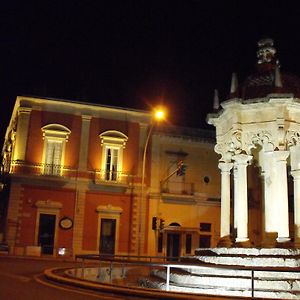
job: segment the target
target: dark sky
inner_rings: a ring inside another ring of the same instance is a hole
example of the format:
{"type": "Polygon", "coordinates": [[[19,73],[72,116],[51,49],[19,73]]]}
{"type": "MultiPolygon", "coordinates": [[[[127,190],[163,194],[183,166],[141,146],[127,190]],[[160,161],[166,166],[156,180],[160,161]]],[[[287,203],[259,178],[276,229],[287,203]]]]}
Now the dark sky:
{"type": "Polygon", "coordinates": [[[225,99],[229,91],[232,71],[237,71],[240,83],[253,71],[256,60],[257,41],[262,37],[270,36],[274,39],[282,69],[300,75],[300,11],[295,2],[285,1],[212,1],[192,0],[107,1],[63,1],[28,1],[2,0],[0,6],[1,16],[0,53],[1,57],[0,70],[1,130],[0,145],[16,95],[32,95],[53,97],[140,109],[150,109],[151,105],[162,102],[169,108],[171,122],[178,125],[204,128],[206,114],[212,110],[213,90],[218,87],[221,99],[225,99]]]}

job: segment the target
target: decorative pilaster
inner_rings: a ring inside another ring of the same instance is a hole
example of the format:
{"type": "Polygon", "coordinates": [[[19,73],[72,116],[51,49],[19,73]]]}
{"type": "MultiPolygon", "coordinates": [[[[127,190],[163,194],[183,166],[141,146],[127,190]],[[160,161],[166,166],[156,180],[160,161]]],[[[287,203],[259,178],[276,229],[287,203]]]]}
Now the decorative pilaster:
{"type": "Polygon", "coordinates": [[[245,154],[239,154],[234,156],[233,155],[235,174],[235,187],[234,185],[235,193],[235,198],[234,200],[236,203],[235,209],[238,209],[234,213],[236,219],[237,231],[236,243],[244,243],[248,244],[249,240],[248,235],[248,210],[247,187],[247,167],[248,163],[253,157],[245,154]]]}
{"type": "Polygon", "coordinates": [[[16,136],[16,140],[13,160],[18,160],[23,161],[25,160],[27,143],[29,122],[30,118],[31,108],[24,107],[20,107],[18,111],[17,127],[16,136]]]}
{"type": "Polygon", "coordinates": [[[221,211],[220,234],[220,240],[218,244],[218,246],[223,247],[227,247],[231,246],[232,243],[230,237],[230,171],[233,167],[233,163],[220,162],[218,166],[221,171],[221,211]]]}
{"type": "Polygon", "coordinates": [[[79,184],[76,190],[75,201],[74,221],[73,234],[73,255],[79,254],[82,253],[83,234],[84,222],[85,200],[86,202],[86,186],[81,184],[79,184]]]}
{"type": "Polygon", "coordinates": [[[81,135],[81,139],[79,157],[79,171],[86,171],[87,167],[88,150],[89,142],[89,138],[90,124],[91,116],[83,115],[82,116],[82,122],[81,135]]]}

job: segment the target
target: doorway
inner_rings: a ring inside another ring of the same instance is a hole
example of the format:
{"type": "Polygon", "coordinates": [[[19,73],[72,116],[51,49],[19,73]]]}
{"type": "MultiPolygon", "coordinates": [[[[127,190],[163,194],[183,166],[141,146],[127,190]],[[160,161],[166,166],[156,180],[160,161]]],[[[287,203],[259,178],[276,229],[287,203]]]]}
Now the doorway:
{"type": "Polygon", "coordinates": [[[111,219],[103,218],[101,219],[100,238],[100,246],[99,250],[100,254],[108,254],[113,255],[115,254],[115,250],[116,230],[116,219],[111,219]]]}
{"type": "Polygon", "coordinates": [[[55,234],[56,215],[50,214],[40,214],[39,219],[38,243],[39,246],[41,246],[41,252],[42,254],[46,254],[53,255],[54,248],[55,234]]]}
{"type": "Polygon", "coordinates": [[[169,261],[177,261],[179,256],[180,256],[180,234],[178,233],[168,233],[167,236],[167,256],[169,261]]]}

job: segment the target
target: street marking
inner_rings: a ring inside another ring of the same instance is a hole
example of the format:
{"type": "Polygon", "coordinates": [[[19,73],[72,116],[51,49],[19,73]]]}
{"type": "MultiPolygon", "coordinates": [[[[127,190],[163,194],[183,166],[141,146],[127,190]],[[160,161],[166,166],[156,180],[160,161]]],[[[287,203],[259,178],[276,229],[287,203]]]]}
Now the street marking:
{"type": "Polygon", "coordinates": [[[35,281],[46,286],[58,289],[65,291],[72,292],[70,293],[75,293],[87,296],[91,296],[97,298],[105,300],[113,300],[111,299],[118,300],[124,300],[124,298],[119,298],[114,295],[111,296],[97,295],[94,293],[82,291],[75,289],[59,286],[55,284],[44,281],[38,277],[45,275],[42,273],[34,276],[35,281]]]}
{"type": "Polygon", "coordinates": [[[0,276],[8,277],[9,278],[16,279],[22,282],[27,282],[31,281],[31,278],[25,276],[14,274],[8,273],[1,271],[0,272],[0,276]]]}

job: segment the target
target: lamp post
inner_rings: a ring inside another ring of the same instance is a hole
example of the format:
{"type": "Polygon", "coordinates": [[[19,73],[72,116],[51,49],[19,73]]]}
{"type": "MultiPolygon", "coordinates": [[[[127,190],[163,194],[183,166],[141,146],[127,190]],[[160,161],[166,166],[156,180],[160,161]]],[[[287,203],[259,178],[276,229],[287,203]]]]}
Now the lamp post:
{"type": "Polygon", "coordinates": [[[142,252],[142,247],[145,243],[142,243],[142,225],[143,217],[142,219],[143,210],[145,209],[144,196],[145,170],[146,172],[146,157],[149,141],[156,123],[155,121],[159,122],[165,119],[165,112],[162,108],[158,108],[154,110],[152,120],[146,139],[143,151],[142,164],[142,170],[141,191],[141,195],[139,209],[139,217],[138,238],[138,256],[140,256],[142,252]]]}

